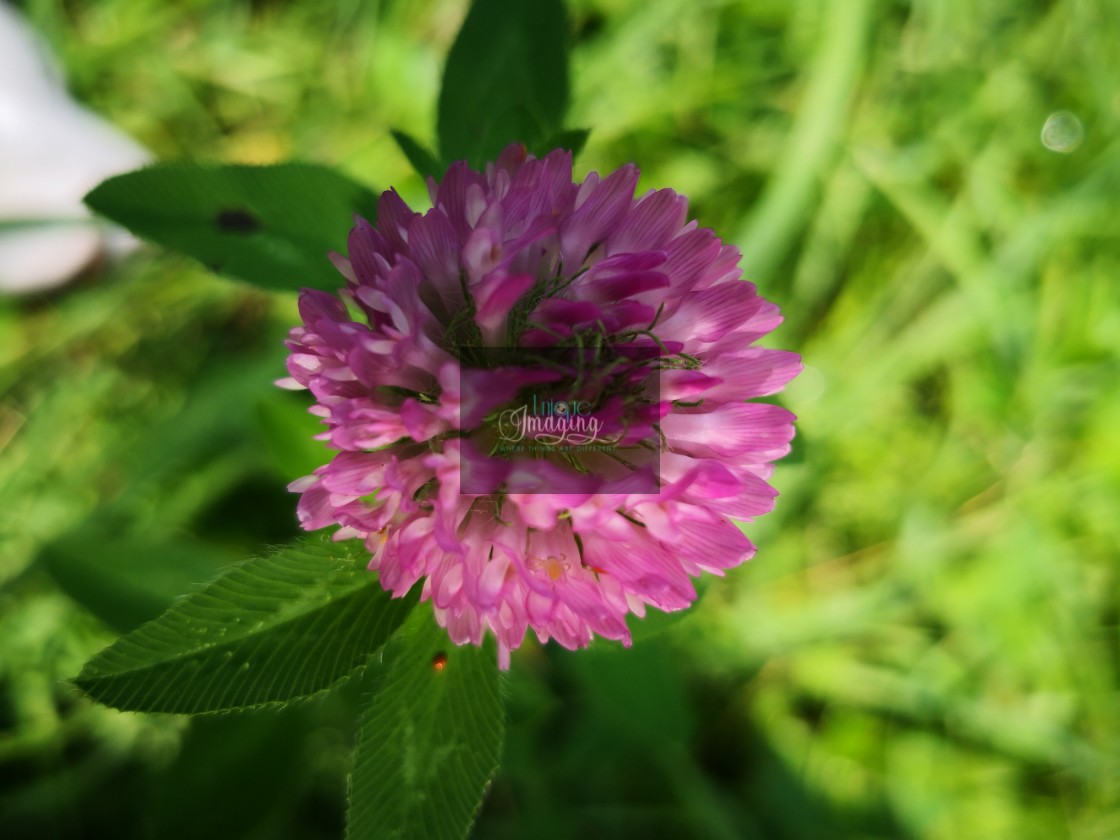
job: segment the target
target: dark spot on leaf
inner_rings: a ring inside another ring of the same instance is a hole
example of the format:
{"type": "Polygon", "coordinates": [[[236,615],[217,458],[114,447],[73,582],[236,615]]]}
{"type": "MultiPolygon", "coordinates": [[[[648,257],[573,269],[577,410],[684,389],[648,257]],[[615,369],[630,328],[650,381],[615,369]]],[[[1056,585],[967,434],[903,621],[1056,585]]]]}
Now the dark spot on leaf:
{"type": "Polygon", "coordinates": [[[253,233],[260,229],[260,221],[255,215],[245,209],[227,209],[218,212],[215,218],[215,222],[220,230],[231,233],[246,234],[253,233]]]}
{"type": "Polygon", "coordinates": [[[446,654],[440,652],[433,657],[432,664],[433,671],[439,672],[443,670],[447,664],[448,658],[446,654]]]}

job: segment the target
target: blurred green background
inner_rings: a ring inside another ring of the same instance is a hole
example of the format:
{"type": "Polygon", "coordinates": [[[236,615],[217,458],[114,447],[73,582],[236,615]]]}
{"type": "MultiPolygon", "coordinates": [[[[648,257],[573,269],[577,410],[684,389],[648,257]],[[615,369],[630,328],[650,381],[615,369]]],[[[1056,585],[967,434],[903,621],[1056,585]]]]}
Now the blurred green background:
{"type": "MultiPolygon", "coordinates": [[[[760,548],[755,560],[708,586],[699,606],[658,632],[652,621],[628,653],[605,643],[577,655],[528,643],[508,673],[509,728],[503,769],[484,804],[475,836],[1108,838],[1120,836],[1120,647],[1116,557],[1120,541],[1120,59],[1120,16],[1114,0],[573,0],[573,107],[568,124],[595,129],[576,171],[640,164],[644,188],[671,187],[690,196],[695,217],[744,249],[744,271],[787,315],[772,344],[802,351],[807,369],[781,399],[800,416],[795,453],[777,468],[778,510],[745,529],[760,548]],[[1047,117],[1062,110],[1077,115],[1084,137],[1073,136],[1041,142],[1047,117]]],[[[295,303],[217,278],[183,259],[148,250],[110,273],[48,296],[0,303],[0,837],[339,838],[356,691],[281,713],[195,719],[124,714],[91,705],[65,682],[91,654],[229,561],[294,534],[294,501],[283,485],[327,457],[287,394],[273,392],[295,303]]],[[[71,91],[163,157],[268,162],[294,157],[338,165],[354,177],[423,205],[426,191],[387,135],[391,125],[431,143],[441,65],[467,2],[160,2],[156,0],[27,0],[20,4],[65,63],[71,91]]]]}

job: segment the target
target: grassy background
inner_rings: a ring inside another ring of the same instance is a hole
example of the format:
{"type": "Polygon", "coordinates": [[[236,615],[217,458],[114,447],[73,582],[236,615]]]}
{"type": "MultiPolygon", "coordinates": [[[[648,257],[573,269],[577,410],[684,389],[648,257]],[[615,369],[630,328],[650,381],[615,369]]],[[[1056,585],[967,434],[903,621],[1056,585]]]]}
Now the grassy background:
{"type": "MultiPolygon", "coordinates": [[[[808,369],[782,399],[800,416],[796,452],[775,472],[779,509],[747,530],[761,550],[751,564],[710,585],[698,609],[622,654],[606,643],[580,655],[529,645],[513,661],[506,765],[484,806],[476,836],[930,837],[1101,838],[1120,836],[1120,755],[1117,551],[1120,546],[1120,224],[1115,195],[1120,187],[1120,19],[1111,0],[798,0],[574,0],[574,125],[595,128],[578,170],[641,164],[644,187],[670,186],[692,197],[695,216],[744,249],[744,270],[788,315],[773,343],[802,351],[808,369]],[[1056,153],[1039,142],[1046,116],[1065,109],[1080,117],[1085,137],[1071,153],[1056,153]]],[[[120,587],[96,578],[99,558],[120,559],[114,545],[153,539],[135,610],[206,578],[215,565],[295,532],[284,483],[323,455],[286,447],[269,379],[282,374],[281,336],[294,317],[293,301],[230,284],[179,258],[145,252],[120,269],[45,298],[0,303],[0,832],[4,837],[340,837],[353,696],[274,714],[188,720],[126,715],[88,705],[63,681],[118,631],[120,587]],[[53,560],[60,540],[88,547],[86,570],[53,560]]],[[[387,136],[391,125],[431,142],[441,61],[466,10],[464,1],[299,3],[112,0],[61,2],[20,3],[65,63],[72,92],[163,156],[262,162],[295,157],[325,162],[421,204],[425,190],[387,136]]]]}

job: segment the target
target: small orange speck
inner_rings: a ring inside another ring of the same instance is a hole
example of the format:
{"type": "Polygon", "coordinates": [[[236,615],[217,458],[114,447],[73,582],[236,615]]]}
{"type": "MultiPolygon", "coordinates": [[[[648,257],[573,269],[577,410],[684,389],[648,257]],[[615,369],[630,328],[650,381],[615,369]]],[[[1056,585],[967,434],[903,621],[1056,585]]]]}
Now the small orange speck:
{"type": "Polygon", "coordinates": [[[535,557],[531,557],[528,562],[529,567],[536,571],[543,572],[553,582],[557,582],[565,575],[569,568],[565,555],[562,554],[558,556],[551,555],[546,558],[535,557]]]}
{"type": "Polygon", "coordinates": [[[447,655],[441,652],[436,654],[432,661],[432,669],[437,672],[443,671],[446,666],[448,659],[447,655]]]}

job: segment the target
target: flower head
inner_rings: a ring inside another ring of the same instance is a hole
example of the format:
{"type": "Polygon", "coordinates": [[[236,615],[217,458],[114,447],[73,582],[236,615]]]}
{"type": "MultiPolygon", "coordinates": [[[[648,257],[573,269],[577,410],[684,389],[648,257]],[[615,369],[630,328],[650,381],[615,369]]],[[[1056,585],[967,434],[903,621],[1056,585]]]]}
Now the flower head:
{"type": "Polygon", "coordinates": [[[301,493],[299,520],[309,530],[340,524],[337,538],[363,538],[383,587],[400,596],[422,580],[422,593],[455,643],[480,643],[487,630],[497,637],[503,668],[529,628],[571,649],[587,645],[595,634],[629,644],[628,613],[686,608],[696,597],[691,577],[736,566],[755,551],[731,517],[745,521],[771,510],[776,492],[766,483],[773,461],[788,452],[795,418],[779,406],[744,401],[780,390],[802,368],[797,354],[751,346],[780,323],[779,311],[739,277],[739,252],[687,218],[687,200],[667,189],[634,198],[639,171],[633,166],[573,183],[571,155],[559,149],[538,160],[513,145],[481,173],[455,163],[440,183],[430,182],[432,209],[422,215],[409,209],[394,190],[380,196],[377,227],[359,218],[349,238],[349,259],[335,258],[347,282],[342,298],[306,289],[299,300],[303,324],[290,333],[289,385],[311,389],[335,458],[290,488],[301,493]]]}

